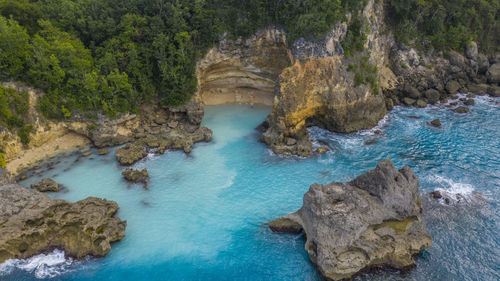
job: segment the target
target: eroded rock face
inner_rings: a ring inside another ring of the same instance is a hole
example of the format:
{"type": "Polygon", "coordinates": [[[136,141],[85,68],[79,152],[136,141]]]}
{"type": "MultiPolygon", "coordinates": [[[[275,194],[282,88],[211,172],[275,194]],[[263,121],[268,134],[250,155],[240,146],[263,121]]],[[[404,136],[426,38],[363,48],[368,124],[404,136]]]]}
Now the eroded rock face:
{"type": "Polygon", "coordinates": [[[267,143],[274,152],[280,154],[293,154],[303,156],[312,155],[312,147],[307,130],[308,126],[317,125],[332,131],[347,133],[376,126],[386,113],[385,99],[382,94],[376,95],[368,85],[354,86],[354,73],[348,71],[342,57],[338,56],[310,60],[304,63],[298,61],[291,67],[284,70],[280,78],[279,90],[272,113],[267,119],[270,128],[262,135],[262,140],[267,143]],[[290,142],[290,138],[296,141],[290,142]]]}
{"type": "Polygon", "coordinates": [[[293,58],[288,48],[284,32],[276,29],[265,29],[249,39],[239,39],[235,40],[225,39],[221,40],[217,46],[211,49],[208,53],[197,65],[197,73],[199,88],[196,98],[206,105],[214,105],[226,103],[242,103],[251,104],[258,103],[268,105],[273,105],[275,83],[282,70],[291,64],[293,58]]]}
{"type": "Polygon", "coordinates": [[[95,256],[105,256],[111,249],[110,243],[122,239],[125,234],[126,222],[114,216],[118,209],[118,203],[92,197],[73,203],[63,200],[54,200],[37,191],[27,189],[15,184],[0,185],[0,263],[8,259],[17,258],[26,258],[54,248],[63,249],[67,255],[77,258],[82,258],[88,255],[95,256]]]}
{"type": "Polygon", "coordinates": [[[392,37],[384,33],[384,12],[383,5],[377,1],[370,0],[366,2],[366,6],[360,13],[359,17],[364,19],[369,28],[364,51],[349,58],[345,58],[341,43],[346,35],[348,23],[338,23],[322,42],[307,42],[303,40],[294,43],[292,49],[296,59],[293,65],[283,70],[280,77],[272,112],[266,121],[270,126],[261,138],[276,154],[307,156],[312,154],[312,147],[307,130],[307,126],[319,126],[334,132],[348,133],[376,126],[387,112],[386,100],[381,90],[394,88],[397,82],[393,72],[387,67],[389,50],[392,43],[392,37]],[[358,70],[350,69],[350,65],[359,66],[365,57],[369,65],[376,67],[377,71],[376,75],[377,85],[355,83],[355,76],[358,70]]]}
{"type": "Polygon", "coordinates": [[[432,241],[425,229],[421,215],[421,202],[418,189],[419,181],[411,169],[405,165],[399,172],[391,161],[381,161],[375,169],[361,175],[349,183],[332,183],[325,185],[313,184],[304,196],[302,208],[296,212],[270,223],[272,231],[296,231],[299,224],[306,235],[307,241],[305,246],[310,258],[324,277],[334,280],[348,279],[365,270],[376,267],[387,267],[402,269],[414,266],[413,256],[431,245],[432,241]]]}

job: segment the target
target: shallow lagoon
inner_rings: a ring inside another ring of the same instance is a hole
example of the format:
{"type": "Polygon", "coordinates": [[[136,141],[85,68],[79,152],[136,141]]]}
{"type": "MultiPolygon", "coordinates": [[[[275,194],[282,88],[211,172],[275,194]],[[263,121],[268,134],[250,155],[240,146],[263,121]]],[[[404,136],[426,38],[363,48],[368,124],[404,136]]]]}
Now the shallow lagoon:
{"type": "MultiPolygon", "coordinates": [[[[43,173],[66,186],[66,190],[50,196],[75,201],[91,195],[117,201],[121,207],[118,216],[128,222],[126,237],[121,242],[113,244],[112,250],[106,258],[77,261],[65,260],[62,252],[56,251],[46,256],[40,256],[24,261],[10,261],[0,266],[0,280],[34,280],[51,277],[55,280],[321,280],[308,260],[301,235],[273,234],[265,223],[301,207],[303,195],[314,182],[346,181],[375,166],[379,160],[390,158],[398,167],[409,164],[420,178],[424,207],[424,219],[435,244],[420,255],[415,269],[405,273],[386,271],[358,277],[362,280],[500,280],[500,107],[497,100],[479,96],[469,115],[459,115],[441,107],[429,107],[425,109],[395,108],[379,125],[385,136],[378,136],[371,130],[349,135],[334,134],[317,128],[310,129],[312,138],[328,142],[330,150],[327,154],[303,159],[295,157],[284,158],[274,155],[258,139],[259,133],[253,129],[264,120],[271,108],[228,105],[207,108],[203,124],[214,131],[214,142],[198,144],[190,155],[176,151],[157,156],[153,155],[133,166],[148,169],[151,179],[147,190],[140,185],[129,185],[121,177],[122,169],[114,159],[114,154],[81,158],[75,155],[65,157],[56,167],[43,173]],[[426,193],[437,189],[465,194],[465,200],[448,206],[430,199],[426,193]],[[444,128],[438,130],[425,123],[440,118],[444,128]],[[365,146],[364,141],[376,138],[375,144],[365,146]]],[[[26,186],[40,179],[39,174],[21,183],[26,186]]]]}

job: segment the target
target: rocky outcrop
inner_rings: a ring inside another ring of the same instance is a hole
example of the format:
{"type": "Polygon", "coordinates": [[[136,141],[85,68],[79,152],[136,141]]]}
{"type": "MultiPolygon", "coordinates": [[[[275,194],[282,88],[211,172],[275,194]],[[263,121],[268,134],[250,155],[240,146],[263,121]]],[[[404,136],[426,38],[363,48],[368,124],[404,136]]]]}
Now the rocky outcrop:
{"type": "Polygon", "coordinates": [[[428,52],[418,51],[402,43],[392,45],[391,53],[391,67],[398,78],[398,82],[395,88],[384,92],[388,98],[396,105],[401,104],[412,106],[418,106],[419,101],[422,105],[432,104],[454,98],[458,91],[464,93],[470,92],[483,95],[487,93],[496,97],[496,89],[500,80],[500,64],[496,63],[490,64],[488,58],[484,55],[479,53],[476,42],[471,42],[463,54],[451,51],[446,59],[442,53],[436,53],[433,49],[428,52]]]}
{"type": "Polygon", "coordinates": [[[182,150],[187,153],[191,152],[192,148],[195,143],[204,141],[207,142],[211,141],[212,135],[212,131],[205,127],[196,129],[193,133],[186,133],[183,131],[174,130],[158,135],[151,135],[139,139],[116,150],[115,153],[118,161],[123,165],[130,165],[142,159],[147,156],[149,152],[153,152],[162,154],[167,150],[171,149],[178,150],[182,150]]]}
{"type": "Polygon", "coordinates": [[[317,267],[320,273],[328,279],[335,280],[347,279],[372,268],[389,267],[399,269],[405,269],[415,265],[412,257],[431,245],[432,241],[425,229],[421,215],[421,202],[418,189],[419,181],[411,169],[405,166],[398,171],[390,160],[378,162],[375,169],[359,176],[349,183],[331,183],[327,185],[313,184],[304,196],[302,208],[294,213],[270,223],[270,227],[273,231],[296,232],[300,226],[307,239],[305,248],[311,260],[317,267]]]}
{"type": "Polygon", "coordinates": [[[365,51],[348,58],[344,57],[341,42],[345,37],[348,23],[338,23],[324,41],[316,42],[307,42],[300,40],[293,47],[293,52],[298,58],[292,66],[283,70],[280,76],[273,111],[266,120],[270,128],[260,137],[275,153],[305,156],[311,155],[313,151],[307,130],[307,126],[319,126],[335,132],[347,133],[373,127],[386,115],[386,100],[381,93],[381,89],[393,89],[396,79],[391,70],[386,67],[390,43],[390,36],[383,34],[384,27],[383,18],[384,6],[376,1],[370,0],[357,17],[365,19],[365,26],[369,27],[365,47],[365,51]],[[359,76],[371,75],[380,83],[359,83],[359,76]],[[363,73],[369,71],[373,69],[373,73],[363,73]]]}
{"type": "Polygon", "coordinates": [[[2,83],[3,86],[13,88],[20,92],[28,92],[30,106],[25,123],[34,127],[30,134],[30,144],[23,144],[17,134],[6,129],[0,127],[0,151],[4,152],[8,171],[15,175],[42,161],[59,153],[81,149],[93,145],[100,148],[122,144],[151,137],[168,139],[175,138],[169,142],[177,143],[181,141],[182,145],[173,145],[168,149],[183,149],[189,152],[193,143],[210,139],[211,133],[208,128],[200,128],[204,112],[200,104],[194,101],[182,106],[175,107],[163,106],[154,103],[142,107],[139,114],[126,114],[117,118],[111,119],[98,113],[93,118],[89,118],[86,114],[74,113],[70,120],[58,121],[47,120],[36,108],[38,96],[43,94],[31,88],[14,83],[2,83]]]}
{"type": "Polygon", "coordinates": [[[10,173],[7,170],[0,167],[0,185],[3,185],[8,184],[13,182],[13,178],[12,180],[10,173]]]}
{"type": "Polygon", "coordinates": [[[366,85],[354,86],[354,73],[347,71],[342,57],[337,56],[311,60],[304,63],[296,61],[295,65],[284,70],[280,77],[279,91],[273,111],[267,119],[270,127],[262,136],[262,140],[267,143],[274,152],[280,154],[291,154],[306,156],[312,154],[312,146],[307,130],[308,126],[317,125],[332,131],[348,133],[375,126],[386,113],[385,100],[382,94],[373,94],[371,86],[366,85]]]}
{"type": "Polygon", "coordinates": [[[30,188],[41,192],[59,192],[60,188],[59,184],[55,181],[49,178],[45,178],[40,181],[40,182],[32,184],[31,184],[30,188]]]}
{"type": "Polygon", "coordinates": [[[126,222],[114,216],[119,208],[116,202],[91,197],[74,203],[62,200],[54,200],[37,191],[27,189],[15,184],[0,185],[0,263],[8,259],[19,258],[26,258],[56,248],[64,250],[67,255],[81,259],[88,255],[95,256],[105,256],[111,249],[110,243],[117,241],[123,238],[125,234],[126,222]]]}
{"type": "Polygon", "coordinates": [[[203,59],[198,62],[197,67],[198,89],[196,99],[206,105],[214,105],[226,103],[240,103],[251,104],[258,103],[272,106],[274,99],[274,90],[276,81],[281,71],[292,63],[291,53],[287,47],[286,37],[283,31],[275,29],[264,29],[251,38],[233,40],[226,38],[221,39],[217,46],[211,49],[203,59]]]}
{"type": "Polygon", "coordinates": [[[128,181],[135,183],[141,183],[146,184],[149,178],[149,175],[147,169],[144,169],[140,171],[135,169],[127,168],[122,173],[123,177],[128,181]]]}

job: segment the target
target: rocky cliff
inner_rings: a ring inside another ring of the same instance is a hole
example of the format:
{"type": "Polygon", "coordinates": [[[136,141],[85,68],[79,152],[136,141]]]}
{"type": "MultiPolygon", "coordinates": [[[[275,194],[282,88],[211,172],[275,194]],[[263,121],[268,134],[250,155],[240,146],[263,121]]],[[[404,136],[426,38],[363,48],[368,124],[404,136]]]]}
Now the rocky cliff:
{"type": "Polygon", "coordinates": [[[117,241],[123,238],[125,234],[126,222],[114,216],[119,208],[116,202],[90,197],[86,199],[73,203],[62,200],[54,200],[37,191],[27,189],[12,183],[0,185],[0,263],[8,259],[17,258],[26,258],[56,248],[64,250],[67,255],[77,258],[83,258],[88,255],[95,256],[105,256],[111,249],[110,243],[117,241]]]}
{"type": "Polygon", "coordinates": [[[424,107],[428,104],[433,104],[455,98],[457,92],[465,93],[469,92],[482,95],[487,93],[493,96],[500,96],[500,54],[494,55],[489,58],[485,55],[478,52],[478,46],[474,41],[467,46],[465,54],[452,51],[446,56],[442,53],[436,53],[433,49],[427,52],[419,51],[401,43],[392,45],[390,56],[391,67],[398,78],[398,82],[395,88],[386,92],[387,97],[391,104],[424,107]]]}
{"type": "Polygon", "coordinates": [[[328,279],[335,280],[347,279],[372,268],[389,267],[399,269],[405,269],[414,265],[413,256],[431,245],[432,241],[425,229],[421,215],[421,202],[418,189],[419,181],[411,169],[405,166],[398,171],[390,160],[379,162],[375,169],[359,176],[349,183],[331,183],[327,185],[313,184],[304,196],[302,208],[296,212],[270,223],[270,227],[273,231],[298,233],[303,231],[307,240],[305,248],[311,260],[317,267],[320,273],[328,279]]]}
{"type": "Polygon", "coordinates": [[[240,103],[251,104],[258,103],[272,106],[274,99],[275,83],[282,70],[292,63],[293,58],[287,44],[284,32],[276,29],[265,29],[249,39],[240,38],[235,40],[224,38],[213,48],[207,54],[197,65],[198,91],[196,99],[206,105],[214,105],[226,103],[240,103]]]}
{"type": "Polygon", "coordinates": [[[29,100],[30,108],[25,122],[31,125],[33,129],[29,135],[29,144],[23,144],[17,134],[6,129],[0,130],[0,151],[4,151],[7,168],[12,174],[16,174],[38,162],[62,152],[79,149],[93,145],[100,148],[110,146],[120,145],[129,142],[133,142],[151,138],[162,139],[175,144],[164,149],[183,149],[188,152],[195,143],[201,141],[210,141],[212,132],[207,128],[200,128],[204,112],[199,103],[193,101],[183,106],[175,107],[162,106],[157,104],[144,105],[140,110],[139,114],[126,114],[117,118],[111,118],[98,114],[93,118],[89,118],[83,115],[74,114],[70,120],[55,121],[47,120],[37,109],[37,99],[42,93],[30,88],[14,83],[2,83],[7,87],[13,88],[20,92],[25,91],[29,93],[29,100]]]}
{"type": "Polygon", "coordinates": [[[351,132],[372,127],[386,114],[385,101],[382,94],[375,95],[370,87],[366,85],[354,86],[354,73],[347,71],[342,56],[340,56],[313,59],[303,63],[298,60],[293,66],[284,70],[280,78],[279,91],[273,111],[267,119],[269,127],[262,136],[262,140],[266,142],[275,153],[282,154],[289,153],[304,156],[312,155],[312,146],[306,128],[313,125],[317,125],[336,132],[351,132]]]}
{"type": "Polygon", "coordinates": [[[368,1],[366,7],[356,15],[348,16],[364,19],[364,26],[368,27],[364,51],[349,57],[345,57],[341,42],[345,39],[347,31],[347,23],[338,23],[325,40],[318,42],[306,42],[302,40],[293,44],[293,52],[297,59],[294,65],[284,70],[280,76],[273,111],[266,120],[269,127],[261,139],[268,144],[275,153],[305,156],[312,154],[312,147],[307,130],[308,126],[317,125],[332,131],[346,133],[352,132],[373,127],[381,120],[386,113],[385,97],[380,93],[386,89],[392,89],[396,81],[394,74],[387,66],[391,37],[385,33],[383,5],[376,1],[368,1]],[[373,76],[372,79],[377,82],[368,83],[365,77],[365,81],[357,82],[363,76],[373,76]]]}

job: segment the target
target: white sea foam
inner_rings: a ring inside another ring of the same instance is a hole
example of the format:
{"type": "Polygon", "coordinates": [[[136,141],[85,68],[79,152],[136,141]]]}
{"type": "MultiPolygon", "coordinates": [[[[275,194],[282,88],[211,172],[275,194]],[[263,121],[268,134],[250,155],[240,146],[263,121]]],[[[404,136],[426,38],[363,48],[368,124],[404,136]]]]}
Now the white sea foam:
{"type": "Polygon", "coordinates": [[[441,186],[434,189],[440,192],[443,197],[441,200],[444,201],[446,197],[446,199],[456,203],[476,202],[484,200],[483,195],[480,193],[476,192],[474,186],[470,184],[460,182],[456,182],[453,180],[442,176],[436,175],[430,179],[441,186]]]}
{"type": "Polygon", "coordinates": [[[378,123],[376,126],[370,129],[358,131],[360,132],[357,134],[364,135],[375,135],[375,132],[378,130],[382,131],[385,126],[390,122],[390,114],[386,114],[378,123]]]}
{"type": "Polygon", "coordinates": [[[225,189],[230,187],[234,184],[234,180],[236,177],[237,173],[235,172],[234,172],[221,187],[221,189],[225,189]]]}
{"type": "Polygon", "coordinates": [[[75,262],[73,259],[65,257],[65,252],[57,249],[52,252],[53,253],[36,255],[28,259],[11,259],[6,261],[0,265],[0,276],[9,274],[16,269],[19,269],[28,272],[33,273],[35,277],[39,279],[52,278],[64,273],[71,271],[70,268],[75,262]]]}
{"type": "Polygon", "coordinates": [[[446,192],[450,194],[460,194],[465,196],[468,195],[472,194],[474,191],[474,187],[470,184],[463,183],[452,181],[454,180],[441,176],[437,175],[435,176],[434,177],[434,181],[441,184],[443,186],[442,187],[435,189],[437,190],[446,192]]]}

